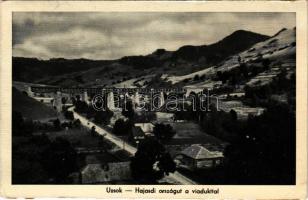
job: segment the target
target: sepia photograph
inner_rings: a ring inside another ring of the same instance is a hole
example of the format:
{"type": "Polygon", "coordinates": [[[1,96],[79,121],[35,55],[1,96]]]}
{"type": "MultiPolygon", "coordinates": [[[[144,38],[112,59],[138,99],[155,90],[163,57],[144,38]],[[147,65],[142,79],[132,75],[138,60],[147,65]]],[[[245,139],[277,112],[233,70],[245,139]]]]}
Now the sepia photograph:
{"type": "Polygon", "coordinates": [[[12,184],[201,184],[230,185],[253,184],[295,185],[295,148],[296,132],[295,128],[296,94],[296,26],[295,13],[212,13],[202,12],[198,13],[148,12],[134,13],[26,12],[13,12],[12,63],[12,184]]]}
{"type": "Polygon", "coordinates": [[[0,194],[8,198],[21,197],[27,198],[48,197],[187,199],[248,199],[293,199],[306,197],[307,161],[307,19],[306,2],[244,2],[167,2],[109,1],[105,2],[67,1],[33,1],[29,2],[9,1],[1,5],[0,132],[0,194]]]}

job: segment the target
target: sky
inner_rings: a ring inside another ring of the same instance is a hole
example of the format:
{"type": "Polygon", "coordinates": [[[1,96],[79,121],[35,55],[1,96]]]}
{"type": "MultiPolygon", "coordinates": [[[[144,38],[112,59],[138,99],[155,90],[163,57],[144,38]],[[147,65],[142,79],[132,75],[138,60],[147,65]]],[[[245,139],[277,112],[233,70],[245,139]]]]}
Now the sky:
{"type": "Polygon", "coordinates": [[[40,59],[61,58],[73,59],[78,58],[83,58],[99,60],[117,59],[124,56],[137,55],[146,55],[151,53],[160,48],[173,51],[184,45],[201,45],[214,43],[222,39],[237,30],[246,30],[271,36],[283,28],[291,28],[295,27],[295,13],[208,13],[202,12],[196,13],[154,12],[148,13],[104,12],[93,12],[89,13],[67,12],[15,12],[13,15],[13,56],[30,57],[35,57],[40,59]]]}

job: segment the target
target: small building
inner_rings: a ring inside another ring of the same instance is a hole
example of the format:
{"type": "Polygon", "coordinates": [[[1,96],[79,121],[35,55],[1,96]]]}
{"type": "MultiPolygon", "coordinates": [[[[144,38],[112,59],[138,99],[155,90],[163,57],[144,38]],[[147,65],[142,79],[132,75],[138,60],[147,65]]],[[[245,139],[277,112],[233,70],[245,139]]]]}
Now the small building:
{"type": "Polygon", "coordinates": [[[174,121],[174,117],[175,115],[174,113],[160,112],[156,112],[156,116],[157,120],[155,121],[162,122],[170,122],[174,121]]]}
{"type": "Polygon", "coordinates": [[[136,127],[140,127],[142,131],[143,131],[145,135],[151,135],[153,134],[153,130],[155,126],[156,125],[154,125],[151,123],[135,123],[134,126],[136,127]]]}
{"type": "Polygon", "coordinates": [[[241,97],[245,96],[245,92],[232,92],[234,93],[223,94],[219,95],[220,98],[224,98],[225,100],[228,96],[231,97],[241,97]]]}
{"type": "Polygon", "coordinates": [[[187,168],[185,169],[193,170],[209,168],[212,168],[220,165],[224,162],[223,161],[224,156],[223,156],[222,152],[216,151],[211,151],[204,147],[199,144],[193,144],[185,149],[179,154],[175,157],[175,161],[178,163],[178,167],[187,168]]]}
{"type": "Polygon", "coordinates": [[[236,112],[239,119],[246,119],[250,116],[248,115],[254,116],[258,116],[264,113],[265,109],[266,108],[258,107],[237,107],[232,109],[236,112]]]}
{"type": "Polygon", "coordinates": [[[136,144],[140,143],[140,141],[145,139],[147,137],[154,137],[153,130],[155,126],[151,123],[135,123],[133,127],[132,128],[132,138],[136,144]]]}
{"type": "Polygon", "coordinates": [[[258,116],[264,113],[265,109],[266,108],[258,107],[250,107],[245,105],[240,101],[236,101],[232,100],[234,101],[222,101],[220,105],[219,109],[224,111],[225,112],[229,112],[232,110],[236,112],[237,114],[238,119],[244,120],[248,118],[249,115],[254,116],[258,116]]]}
{"type": "Polygon", "coordinates": [[[144,132],[142,131],[141,127],[135,126],[133,127],[132,128],[132,135],[134,141],[136,141],[134,142],[138,144],[141,140],[144,140],[146,136],[144,132]]]}
{"type": "Polygon", "coordinates": [[[242,107],[244,106],[242,102],[240,101],[232,100],[230,101],[221,101],[219,107],[219,109],[225,111],[225,112],[229,112],[233,109],[235,108],[242,107]]]}
{"type": "Polygon", "coordinates": [[[53,104],[54,98],[52,97],[33,97],[34,99],[40,102],[48,105],[52,105],[53,104]]]}

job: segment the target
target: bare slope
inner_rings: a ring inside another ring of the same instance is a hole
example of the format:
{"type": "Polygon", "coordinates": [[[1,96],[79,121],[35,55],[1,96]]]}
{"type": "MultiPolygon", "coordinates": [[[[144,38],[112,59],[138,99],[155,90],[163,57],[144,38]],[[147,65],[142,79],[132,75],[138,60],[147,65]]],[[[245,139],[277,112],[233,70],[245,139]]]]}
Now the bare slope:
{"type": "Polygon", "coordinates": [[[23,117],[30,119],[37,120],[44,120],[52,118],[57,118],[57,114],[55,110],[52,108],[47,106],[42,103],[35,100],[29,97],[25,94],[19,91],[15,88],[13,86],[12,93],[12,107],[14,111],[21,112],[23,117]]]}

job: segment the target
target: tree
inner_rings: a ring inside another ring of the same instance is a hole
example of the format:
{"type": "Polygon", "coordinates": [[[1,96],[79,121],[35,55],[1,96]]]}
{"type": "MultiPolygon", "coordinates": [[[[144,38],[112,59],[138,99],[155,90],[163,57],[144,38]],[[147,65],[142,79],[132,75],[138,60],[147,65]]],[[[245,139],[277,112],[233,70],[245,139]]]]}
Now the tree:
{"type": "Polygon", "coordinates": [[[272,62],[268,59],[264,59],[262,62],[262,64],[264,68],[264,70],[268,70],[271,63],[272,62]]]}
{"type": "Polygon", "coordinates": [[[21,113],[16,111],[13,111],[12,114],[12,135],[15,136],[19,136],[23,135],[23,127],[24,121],[23,117],[21,113]]]}
{"type": "Polygon", "coordinates": [[[183,80],[184,83],[188,83],[190,80],[191,79],[187,78],[183,80]]]}
{"type": "Polygon", "coordinates": [[[65,183],[67,180],[67,176],[71,173],[77,170],[77,165],[76,158],[77,160],[77,155],[74,149],[69,141],[63,138],[59,137],[58,137],[51,143],[50,148],[46,149],[42,157],[44,165],[44,166],[52,177],[54,177],[56,183],[65,183]]]}
{"type": "Polygon", "coordinates": [[[204,73],[201,77],[200,75],[200,80],[205,80],[206,77],[204,73]]]}
{"type": "Polygon", "coordinates": [[[76,112],[83,113],[87,113],[87,112],[89,109],[89,107],[86,102],[78,100],[76,102],[75,108],[76,106],[75,110],[76,108],[76,112]]]}
{"type": "Polygon", "coordinates": [[[61,130],[61,125],[60,127],[61,123],[60,121],[57,117],[57,119],[53,121],[53,123],[55,130],[61,130]]]}
{"type": "Polygon", "coordinates": [[[174,128],[169,124],[157,123],[159,124],[156,124],[153,130],[154,135],[155,135],[158,140],[163,140],[161,141],[170,140],[176,133],[176,131],[172,129],[174,128]]]}
{"type": "Polygon", "coordinates": [[[113,112],[108,109],[104,110],[98,111],[93,111],[95,112],[94,117],[94,122],[100,124],[104,124],[106,125],[110,123],[110,120],[113,115],[113,112]]]}
{"type": "Polygon", "coordinates": [[[196,75],[195,75],[193,80],[196,81],[200,80],[200,78],[198,74],[196,75]]]}
{"type": "Polygon", "coordinates": [[[113,129],[113,133],[116,135],[127,135],[131,132],[132,126],[132,122],[131,124],[129,120],[125,121],[122,119],[118,119],[115,123],[113,129]]]}
{"type": "Polygon", "coordinates": [[[54,178],[49,175],[44,165],[44,160],[46,155],[45,152],[49,151],[51,141],[49,139],[45,134],[40,135],[30,136],[23,140],[22,142],[18,140],[12,140],[12,184],[40,184],[49,183],[50,179],[54,178]]]}
{"type": "Polygon", "coordinates": [[[156,120],[157,116],[156,118],[156,113],[154,112],[139,112],[138,115],[137,114],[134,118],[134,122],[137,123],[145,123],[150,122],[156,120]]]}
{"type": "Polygon", "coordinates": [[[76,106],[76,101],[77,103],[76,97],[71,97],[72,104],[75,106],[76,106]]]}
{"type": "Polygon", "coordinates": [[[244,77],[245,78],[247,79],[248,77],[248,72],[247,65],[245,63],[241,63],[243,64],[240,64],[240,71],[241,73],[244,77]]]}
{"type": "Polygon", "coordinates": [[[134,118],[135,113],[133,107],[133,105],[131,101],[127,101],[126,100],[125,105],[122,111],[122,115],[130,119],[131,120],[135,119],[134,118]]]}
{"type": "Polygon", "coordinates": [[[241,58],[238,54],[238,63],[241,64],[241,58]]]}
{"type": "Polygon", "coordinates": [[[74,120],[74,116],[72,111],[65,111],[64,114],[65,118],[69,120],[74,120]]]}
{"type": "Polygon", "coordinates": [[[237,113],[232,109],[231,108],[230,115],[232,120],[235,121],[237,120],[237,113]]]}
{"type": "Polygon", "coordinates": [[[79,119],[75,119],[77,120],[74,120],[73,124],[76,128],[80,128],[81,126],[81,121],[79,119]]]}
{"type": "Polygon", "coordinates": [[[65,104],[67,102],[67,98],[66,97],[62,97],[61,100],[62,104],[65,104]]]}
{"type": "Polygon", "coordinates": [[[232,142],[230,146],[225,149],[224,155],[227,159],[226,168],[227,169],[226,178],[240,184],[245,184],[249,183],[258,184],[295,184],[296,142],[296,129],[295,112],[289,108],[287,104],[279,104],[273,102],[262,115],[248,118],[247,122],[242,125],[242,130],[239,130],[240,136],[237,141],[232,142]]]}
{"type": "Polygon", "coordinates": [[[131,169],[133,178],[141,182],[146,183],[155,183],[159,179],[163,178],[164,176],[169,174],[170,172],[174,172],[176,168],[176,165],[172,159],[169,153],[165,150],[164,146],[155,139],[151,138],[147,138],[141,142],[138,147],[137,151],[131,161],[131,169]]]}
{"type": "Polygon", "coordinates": [[[96,128],[97,127],[93,126],[92,125],[91,130],[90,132],[92,136],[96,136],[97,135],[96,128]]]}

